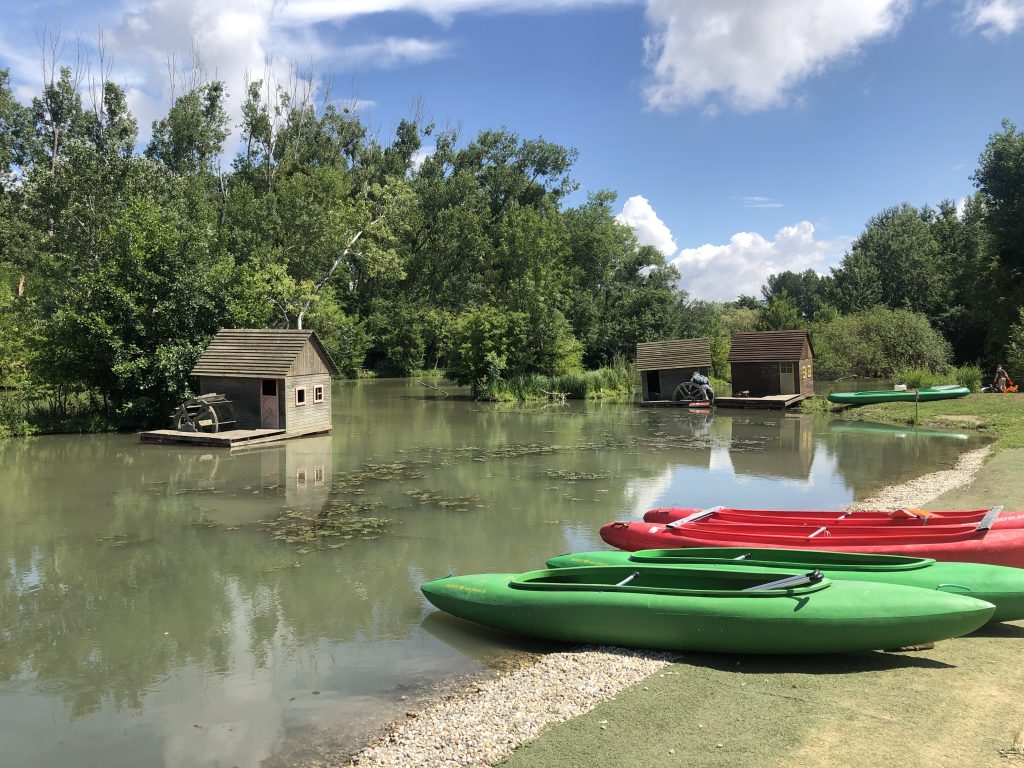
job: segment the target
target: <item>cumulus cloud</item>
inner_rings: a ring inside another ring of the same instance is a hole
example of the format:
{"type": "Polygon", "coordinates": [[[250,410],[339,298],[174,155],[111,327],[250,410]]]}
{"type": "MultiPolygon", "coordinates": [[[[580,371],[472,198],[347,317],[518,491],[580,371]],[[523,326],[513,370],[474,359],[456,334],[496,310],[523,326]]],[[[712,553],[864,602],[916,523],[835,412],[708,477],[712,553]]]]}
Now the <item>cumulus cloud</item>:
{"type": "MultiPolygon", "coordinates": [[[[125,85],[130,105],[145,139],[152,121],[166,113],[172,92],[169,68],[179,71],[173,93],[178,96],[193,80],[193,73],[199,63],[205,77],[222,79],[227,83],[232,127],[238,125],[244,78],[265,79],[303,90],[321,85],[313,72],[296,73],[295,63],[320,72],[338,73],[358,69],[380,69],[422,64],[449,54],[451,46],[443,41],[414,37],[385,37],[347,46],[329,44],[311,24],[296,26],[289,23],[283,11],[289,6],[276,0],[145,0],[124,7],[103,2],[77,14],[73,26],[65,20],[63,33],[72,51],[75,37],[83,34],[86,53],[96,57],[89,35],[99,25],[103,27],[106,54],[113,62],[112,80],[125,85]]],[[[11,67],[19,95],[34,95],[38,90],[39,73],[38,46],[33,30],[52,20],[35,17],[28,8],[9,17],[3,41],[3,62],[11,67]]],[[[323,21],[343,19],[360,14],[359,3],[332,3],[324,5],[323,21]]],[[[358,101],[360,108],[371,102],[358,101]]]]}
{"type": "Polygon", "coordinates": [[[864,45],[897,31],[909,10],[910,0],[757,0],[648,0],[646,16],[653,31],[644,41],[646,57],[653,79],[644,91],[649,107],[669,111],[686,106],[702,106],[713,114],[721,103],[742,111],[757,111],[784,104],[795,86],[841,60],[857,55],[864,45]]]}
{"type": "Polygon", "coordinates": [[[448,23],[456,14],[474,12],[493,12],[497,13],[562,11],[585,7],[633,4],[637,0],[344,0],[292,0],[281,5],[280,15],[283,22],[294,25],[303,25],[328,21],[341,21],[360,16],[393,12],[407,12],[423,14],[441,23],[448,23]]]}
{"type": "Polygon", "coordinates": [[[964,12],[968,24],[971,28],[980,29],[983,35],[991,38],[1014,33],[1024,22],[1024,0],[968,0],[964,12]]]}
{"type": "Polygon", "coordinates": [[[732,236],[726,245],[707,244],[694,248],[683,248],[671,262],[681,273],[681,285],[693,298],[724,301],[735,299],[740,294],[757,295],[769,275],[788,270],[799,272],[812,269],[822,274],[837,264],[851,242],[850,237],[829,241],[816,239],[812,222],[802,221],[794,225],[783,227],[769,240],[754,232],[741,232],[732,236]]]}
{"type": "Polygon", "coordinates": [[[622,212],[616,216],[618,221],[630,226],[635,230],[638,242],[642,245],[651,245],[658,249],[666,258],[675,253],[677,247],[671,231],[667,225],[659,218],[647,199],[638,195],[629,198],[624,204],[622,212]]]}

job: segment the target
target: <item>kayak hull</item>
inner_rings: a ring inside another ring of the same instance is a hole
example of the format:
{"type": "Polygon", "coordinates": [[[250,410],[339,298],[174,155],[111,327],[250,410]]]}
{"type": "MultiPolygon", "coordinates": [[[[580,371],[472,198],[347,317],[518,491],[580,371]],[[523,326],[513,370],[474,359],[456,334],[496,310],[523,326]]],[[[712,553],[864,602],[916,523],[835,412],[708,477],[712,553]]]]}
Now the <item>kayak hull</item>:
{"type": "MultiPolygon", "coordinates": [[[[843,512],[827,510],[774,510],[738,509],[721,507],[699,521],[704,524],[733,523],[767,525],[808,525],[817,527],[824,525],[841,528],[878,527],[927,527],[956,525],[967,526],[977,526],[989,511],[989,509],[933,511],[915,510],[881,511],[859,511],[843,512]]],[[[695,508],[664,507],[648,510],[643,517],[644,522],[665,524],[673,522],[703,511],[695,508]]],[[[1003,512],[992,523],[992,528],[1024,528],[1024,512],[1003,512]]]]}
{"type": "Polygon", "coordinates": [[[670,567],[705,568],[709,567],[771,569],[797,574],[817,569],[834,581],[859,581],[887,583],[963,594],[992,603],[997,607],[990,621],[1010,621],[1024,619],[1024,569],[973,563],[938,562],[933,559],[810,550],[801,550],[713,547],[646,550],[631,552],[608,550],[563,555],[547,560],[547,568],[598,566],[660,565],[670,567]]]}
{"type": "Polygon", "coordinates": [[[755,547],[793,549],[819,549],[826,545],[829,550],[871,554],[886,554],[933,558],[940,561],[969,562],[1024,568],[1024,529],[1016,528],[982,531],[956,529],[949,531],[933,528],[918,528],[862,533],[834,533],[828,536],[812,537],[792,527],[778,526],[709,525],[689,524],[673,528],[644,522],[613,522],[602,527],[600,533],[603,540],[612,546],[629,551],[648,549],[687,547],[755,547]]]}
{"type": "Polygon", "coordinates": [[[762,583],[787,575],[774,571],[706,571],[638,565],[623,567],[572,568],[524,573],[550,582],[543,589],[515,588],[515,574],[482,574],[444,578],[421,585],[423,593],[432,604],[450,614],[488,627],[550,640],[691,651],[768,654],[850,652],[928,643],[972,632],[988,621],[995,608],[989,603],[962,596],[889,584],[826,581],[806,587],[746,593],[737,589],[645,589],[644,583],[734,582],[738,585],[762,583]],[[618,587],[615,582],[634,573],[640,574],[632,586],[618,587]]]}
{"type": "Polygon", "coordinates": [[[862,405],[887,402],[923,402],[958,398],[970,394],[970,389],[966,387],[947,386],[947,387],[900,390],[885,390],[831,393],[826,397],[830,402],[848,405],[862,405]]]}

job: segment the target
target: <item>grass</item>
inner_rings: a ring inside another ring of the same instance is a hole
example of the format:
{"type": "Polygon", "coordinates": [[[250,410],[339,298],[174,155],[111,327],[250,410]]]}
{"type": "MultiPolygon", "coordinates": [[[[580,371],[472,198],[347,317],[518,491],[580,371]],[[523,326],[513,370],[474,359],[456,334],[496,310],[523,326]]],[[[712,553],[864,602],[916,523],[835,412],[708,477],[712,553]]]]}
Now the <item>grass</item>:
{"type": "Polygon", "coordinates": [[[547,399],[552,396],[546,393],[564,393],[567,399],[632,400],[637,392],[637,373],[631,366],[619,365],[590,371],[584,371],[552,376],[530,374],[500,379],[490,383],[481,390],[480,397],[487,400],[516,402],[547,399]]]}
{"type": "MultiPolygon", "coordinates": [[[[841,410],[842,419],[913,425],[936,429],[972,430],[992,437],[995,441],[994,450],[1024,447],[1024,395],[1012,394],[972,394],[962,398],[920,403],[916,413],[914,403],[885,403],[846,408],[820,408],[815,405],[807,405],[806,410],[841,410]]],[[[825,402],[822,397],[811,400],[825,402]]]]}

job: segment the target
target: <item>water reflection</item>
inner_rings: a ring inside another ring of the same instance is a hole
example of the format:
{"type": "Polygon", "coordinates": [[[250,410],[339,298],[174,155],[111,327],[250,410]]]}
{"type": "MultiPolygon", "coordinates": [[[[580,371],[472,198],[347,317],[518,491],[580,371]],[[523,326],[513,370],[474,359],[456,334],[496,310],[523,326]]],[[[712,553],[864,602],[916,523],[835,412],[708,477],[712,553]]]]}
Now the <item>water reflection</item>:
{"type": "Polygon", "coordinates": [[[487,635],[454,636],[447,627],[421,621],[431,612],[417,592],[420,582],[448,572],[531,569],[553,554],[601,546],[598,525],[658,505],[837,506],[882,486],[955,461],[973,442],[876,431],[864,434],[833,429],[821,416],[776,413],[649,411],[626,406],[495,408],[431,396],[405,382],[373,382],[339,386],[333,435],[294,440],[233,454],[193,448],[139,445],[132,436],[66,436],[0,443],[0,563],[0,730],[5,766],[275,765],[280,741],[317,723],[353,740],[360,727],[401,713],[400,692],[488,665],[509,650],[487,635]],[[287,513],[312,518],[333,513],[341,505],[364,508],[392,522],[379,538],[332,539],[302,547],[272,539],[265,523],[287,513]]]}

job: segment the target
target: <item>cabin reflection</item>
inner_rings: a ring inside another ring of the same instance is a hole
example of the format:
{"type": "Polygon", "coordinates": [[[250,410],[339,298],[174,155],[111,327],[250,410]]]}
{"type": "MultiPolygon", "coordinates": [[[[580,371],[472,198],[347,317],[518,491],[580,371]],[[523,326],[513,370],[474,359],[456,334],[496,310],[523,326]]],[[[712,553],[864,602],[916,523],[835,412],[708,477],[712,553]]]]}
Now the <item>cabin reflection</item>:
{"type": "Polygon", "coordinates": [[[786,413],[778,415],[759,414],[755,416],[738,415],[731,417],[731,437],[729,453],[734,472],[738,475],[785,478],[805,481],[809,479],[815,451],[814,414],[798,414],[786,413]]]}
{"type": "Polygon", "coordinates": [[[317,513],[327,508],[333,467],[333,442],[330,433],[263,445],[227,455],[220,453],[196,455],[195,451],[181,451],[176,482],[185,490],[199,494],[206,519],[220,524],[233,525],[275,518],[287,510],[299,511],[304,514],[317,513]]]}

